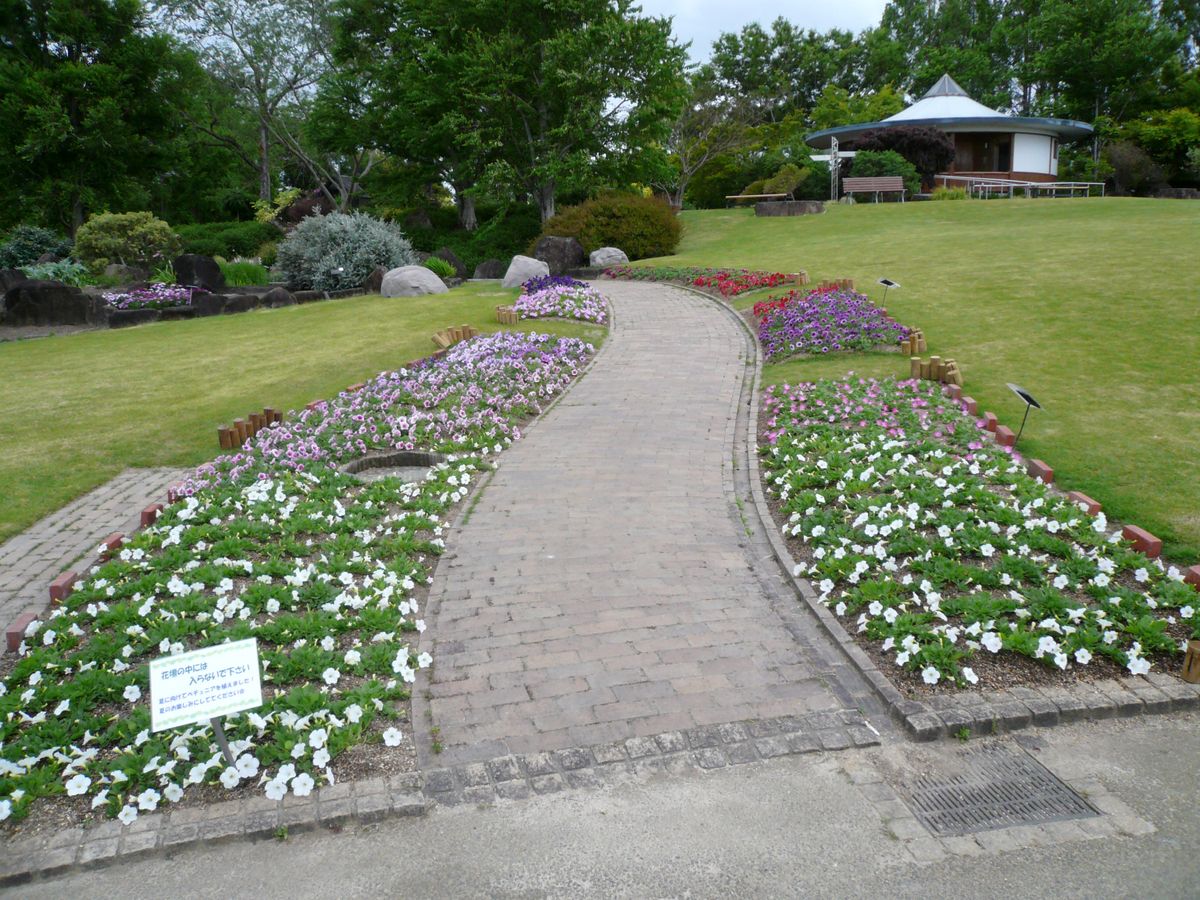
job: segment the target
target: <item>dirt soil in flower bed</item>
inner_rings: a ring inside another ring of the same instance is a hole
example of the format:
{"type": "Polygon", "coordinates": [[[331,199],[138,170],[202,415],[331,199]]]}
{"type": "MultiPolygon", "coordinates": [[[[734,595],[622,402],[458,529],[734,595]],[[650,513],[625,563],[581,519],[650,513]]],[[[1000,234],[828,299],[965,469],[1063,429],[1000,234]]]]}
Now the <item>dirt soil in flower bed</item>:
{"type": "MultiPolygon", "coordinates": [[[[1078,684],[1111,679],[1122,680],[1132,676],[1112,659],[1096,656],[1086,668],[1073,667],[1065,672],[1025,656],[1006,652],[1001,654],[977,653],[971,658],[971,666],[979,676],[981,685],[973,691],[1000,690],[1015,687],[1071,687],[1078,684]]],[[[847,632],[895,687],[908,699],[923,700],[936,695],[962,695],[970,692],[945,679],[935,685],[925,684],[918,671],[897,666],[892,657],[880,649],[880,643],[854,630],[849,623],[839,620],[847,632]]],[[[787,517],[783,512],[783,503],[768,490],[764,470],[760,470],[765,500],[777,533],[781,532],[787,517]]],[[[796,536],[782,535],[794,562],[811,563],[816,559],[807,545],[796,536]]],[[[1147,656],[1154,664],[1154,671],[1177,677],[1178,657],[1158,653],[1147,656]]],[[[1167,629],[1177,640],[1190,638],[1191,630],[1178,622],[1167,629]]],[[[758,429],[760,434],[767,430],[769,416],[760,408],[758,415],[758,429]]]]}

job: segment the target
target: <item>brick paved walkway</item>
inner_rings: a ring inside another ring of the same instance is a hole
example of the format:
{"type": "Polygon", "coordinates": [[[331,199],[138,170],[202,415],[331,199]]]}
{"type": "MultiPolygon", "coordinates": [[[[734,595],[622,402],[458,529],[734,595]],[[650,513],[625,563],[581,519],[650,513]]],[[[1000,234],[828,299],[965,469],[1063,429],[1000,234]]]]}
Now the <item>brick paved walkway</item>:
{"type": "Polygon", "coordinates": [[[753,571],[747,534],[734,506],[735,416],[748,366],[746,338],[730,316],[702,297],[666,286],[604,282],[616,319],[610,342],[589,374],[502,459],[501,466],[441,561],[431,602],[434,672],[426,698],[445,751],[425,764],[443,765],[603,742],[719,723],[838,709],[844,706],[818,674],[824,667],[791,636],[753,571]]]}
{"type": "Polygon", "coordinates": [[[167,486],[180,479],[191,470],[164,468],[127,469],[105,484],[55,512],[0,546],[0,626],[6,626],[25,608],[43,608],[48,602],[48,584],[77,561],[89,562],[101,540],[114,531],[130,533],[137,527],[140,510],[151,503],[164,501],[167,486]]]}

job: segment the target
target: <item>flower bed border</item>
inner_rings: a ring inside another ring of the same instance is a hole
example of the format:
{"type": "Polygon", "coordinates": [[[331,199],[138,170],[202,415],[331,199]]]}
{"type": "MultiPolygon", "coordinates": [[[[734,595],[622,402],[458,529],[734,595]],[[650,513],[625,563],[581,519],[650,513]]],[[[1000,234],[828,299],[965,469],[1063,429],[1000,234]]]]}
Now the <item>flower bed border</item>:
{"type": "MultiPolygon", "coordinates": [[[[1069,687],[1015,687],[1004,690],[976,690],[932,697],[927,703],[905,697],[877,666],[823,603],[807,580],[793,575],[796,563],[782,539],[764,495],[758,456],[758,415],[761,399],[763,356],[757,337],[743,316],[734,315],[751,342],[754,356],[753,392],[746,436],[746,460],[755,511],[783,574],[828,635],[866,681],[894,721],[915,741],[928,741],[961,735],[963,728],[973,735],[990,735],[1033,726],[1046,727],[1078,721],[1200,709],[1200,684],[1191,684],[1162,673],[1078,683],[1069,687]]],[[[974,415],[978,404],[954,384],[944,387],[945,393],[974,415]]],[[[994,414],[983,413],[996,442],[1007,445],[1011,430],[999,424],[994,414]]],[[[1027,462],[1049,484],[1053,477],[1052,469],[1039,459],[1027,462]]],[[[1151,543],[1158,540],[1135,525],[1125,525],[1125,536],[1134,541],[1144,533],[1151,543]]],[[[1200,565],[1185,570],[1185,581],[1200,590],[1200,565]]],[[[737,313],[724,299],[694,288],[672,285],[708,298],[737,313]]],[[[1099,513],[1100,505],[1081,493],[1078,498],[1099,513]]]]}
{"type": "MultiPolygon", "coordinates": [[[[422,768],[422,759],[431,759],[432,735],[414,728],[413,734],[418,750],[417,771],[398,775],[342,781],[316,788],[305,798],[290,794],[278,802],[265,797],[235,799],[144,814],[127,827],[115,820],[4,841],[0,838],[0,888],[137,858],[149,857],[201,843],[217,843],[239,839],[262,840],[278,837],[280,829],[298,833],[324,828],[335,830],[352,823],[369,824],[390,818],[424,816],[434,801],[453,802],[449,796],[439,794],[438,776],[427,786],[427,773],[453,777],[451,770],[422,768]]],[[[804,737],[807,750],[785,749],[788,753],[874,743],[857,721],[821,722],[822,734],[804,737]]],[[[5,633],[10,636],[24,617],[29,616],[16,635],[18,645],[29,621],[69,595],[78,573],[66,571],[52,582],[50,603],[41,609],[23,611],[5,633]],[[60,596],[54,597],[55,585],[59,585],[60,596]]],[[[593,367],[609,345],[606,340],[570,384],[522,428],[527,432],[547,415],[593,367]]],[[[456,532],[491,478],[486,470],[459,504],[448,530],[456,532]]],[[[536,759],[550,754],[534,754],[514,777],[528,777],[540,794],[536,759]]],[[[156,502],[141,511],[139,530],[153,524],[164,505],[156,502]]],[[[412,691],[413,721],[418,721],[418,707],[429,713],[424,691],[412,691]]],[[[125,535],[116,532],[104,540],[101,558],[121,545],[125,535]]],[[[405,364],[402,368],[446,355],[443,349],[405,364]]],[[[418,641],[419,649],[430,650],[433,636],[427,631],[418,641]]],[[[178,485],[168,488],[168,503],[176,500],[178,485]]],[[[496,794],[504,796],[503,778],[497,777],[496,794]]],[[[445,556],[439,556],[431,573],[434,579],[445,556]]],[[[349,386],[343,393],[356,391],[366,386],[363,382],[349,386]]],[[[778,726],[761,734],[778,734],[785,730],[778,726]]],[[[328,401],[316,400],[306,406],[310,409],[328,401]]],[[[98,559],[79,570],[85,573],[98,559]]],[[[515,756],[502,759],[516,765],[515,756]]],[[[631,747],[629,758],[638,756],[631,747]]]]}

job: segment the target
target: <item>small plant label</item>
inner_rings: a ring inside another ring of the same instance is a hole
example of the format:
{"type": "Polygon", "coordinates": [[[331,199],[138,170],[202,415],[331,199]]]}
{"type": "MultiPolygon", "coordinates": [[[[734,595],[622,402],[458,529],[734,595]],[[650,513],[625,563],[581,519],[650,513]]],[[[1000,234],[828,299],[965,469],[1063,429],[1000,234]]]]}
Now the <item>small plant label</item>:
{"type": "Polygon", "coordinates": [[[150,682],[152,731],[156,732],[185,725],[197,724],[222,716],[262,706],[259,658],[256,639],[252,638],[156,659],[150,662],[150,682]]]}

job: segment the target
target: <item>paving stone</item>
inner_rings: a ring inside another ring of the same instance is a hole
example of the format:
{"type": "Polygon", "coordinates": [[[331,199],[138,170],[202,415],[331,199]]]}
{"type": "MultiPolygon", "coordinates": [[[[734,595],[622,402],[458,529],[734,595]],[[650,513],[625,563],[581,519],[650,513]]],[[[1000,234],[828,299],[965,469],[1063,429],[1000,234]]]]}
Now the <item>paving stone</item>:
{"type": "Polygon", "coordinates": [[[563,770],[577,770],[594,765],[594,759],[592,754],[587,748],[571,748],[566,750],[556,751],[553,755],[556,760],[563,770]]]}
{"type": "Polygon", "coordinates": [[[648,738],[631,738],[625,742],[625,746],[630,758],[636,759],[657,754],[659,750],[657,743],[653,740],[648,738]]]}
{"type": "Polygon", "coordinates": [[[694,751],[695,758],[700,767],[706,769],[711,769],[723,767],[728,764],[728,759],[725,753],[721,750],[715,747],[708,747],[694,751]]]}
{"type": "Polygon", "coordinates": [[[566,786],[563,776],[556,774],[550,774],[531,777],[530,783],[534,791],[539,794],[544,794],[556,792],[563,790],[566,786]]]}
{"type": "Polygon", "coordinates": [[[831,729],[820,732],[818,736],[823,749],[829,751],[837,751],[846,749],[851,746],[851,741],[847,733],[839,729],[831,729]]]}
{"type": "Polygon", "coordinates": [[[912,840],[931,837],[928,831],[917,819],[910,816],[894,819],[886,823],[886,827],[893,836],[900,840],[912,840]]]}
{"type": "Polygon", "coordinates": [[[816,734],[808,733],[795,733],[785,736],[789,753],[800,754],[815,752],[822,749],[821,742],[816,734]]]}
{"type": "Polygon", "coordinates": [[[748,740],[741,743],[729,744],[724,747],[726,753],[731,764],[744,764],[756,761],[758,758],[753,741],[748,740]]]}
{"type": "Polygon", "coordinates": [[[655,737],[656,742],[663,753],[672,753],[686,751],[688,748],[688,743],[686,737],[680,732],[674,731],[660,734],[655,737]]]}
{"type": "Polygon", "coordinates": [[[759,754],[764,758],[772,758],[787,755],[791,752],[787,742],[786,738],[777,736],[773,737],[761,738],[755,742],[755,746],[759,754]]]}
{"type": "Polygon", "coordinates": [[[540,753],[538,754],[528,754],[523,757],[524,767],[530,776],[542,776],[552,774],[556,772],[555,760],[552,754],[548,753],[540,753]]]}
{"type": "MultiPolygon", "coordinates": [[[[104,839],[87,841],[80,846],[76,864],[83,866],[91,865],[115,858],[118,852],[120,838],[106,838],[104,839]]],[[[170,846],[165,842],[163,846],[170,846]]]]}
{"type": "Polygon", "coordinates": [[[498,783],[520,779],[524,776],[517,758],[512,756],[508,756],[488,761],[486,765],[494,781],[498,783]]]}
{"type": "Polygon", "coordinates": [[[452,791],[456,788],[453,772],[447,769],[426,771],[424,781],[425,793],[434,794],[452,791]]]}
{"type": "Polygon", "coordinates": [[[618,762],[622,762],[627,759],[627,755],[622,745],[614,743],[599,745],[592,748],[596,761],[601,764],[618,762]]]}
{"type": "Polygon", "coordinates": [[[518,800],[525,799],[532,795],[532,790],[526,781],[504,781],[498,782],[495,786],[495,790],[497,797],[510,800],[518,800]]]}

